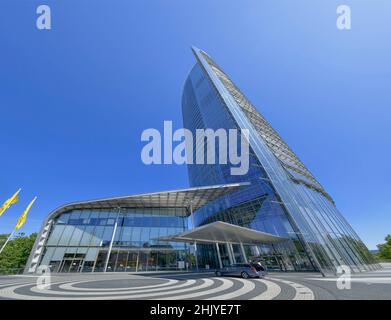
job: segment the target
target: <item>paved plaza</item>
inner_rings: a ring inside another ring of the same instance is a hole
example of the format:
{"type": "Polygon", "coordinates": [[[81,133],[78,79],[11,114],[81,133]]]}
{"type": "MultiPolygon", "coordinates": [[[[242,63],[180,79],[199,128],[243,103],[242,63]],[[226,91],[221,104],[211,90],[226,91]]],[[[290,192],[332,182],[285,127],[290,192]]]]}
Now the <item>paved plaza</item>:
{"type": "Polygon", "coordinates": [[[179,273],[175,272],[155,273],[140,273],[136,274],[128,273],[77,274],[51,274],[51,288],[42,288],[36,284],[38,277],[25,275],[0,277],[0,299],[56,300],[87,300],[91,299],[106,300],[125,299],[148,300],[176,300],[191,299],[214,300],[302,300],[359,299],[391,299],[391,265],[384,265],[383,270],[376,272],[356,274],[351,278],[351,289],[338,290],[336,278],[322,278],[318,273],[270,273],[263,279],[243,279],[235,277],[215,277],[213,273],[179,273]]]}

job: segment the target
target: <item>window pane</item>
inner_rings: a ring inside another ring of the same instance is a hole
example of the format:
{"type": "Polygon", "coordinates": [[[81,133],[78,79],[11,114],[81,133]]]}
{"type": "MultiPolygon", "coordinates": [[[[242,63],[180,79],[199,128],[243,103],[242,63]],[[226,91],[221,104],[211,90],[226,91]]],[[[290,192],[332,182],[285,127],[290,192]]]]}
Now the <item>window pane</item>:
{"type": "Polygon", "coordinates": [[[81,239],[80,244],[82,246],[88,246],[90,244],[93,232],[95,227],[93,226],[87,226],[85,229],[85,230],[81,239]]]}
{"type": "Polygon", "coordinates": [[[61,261],[65,253],[65,249],[67,248],[61,247],[57,247],[51,259],[53,261],[61,261]]]}
{"type": "Polygon", "coordinates": [[[59,242],[59,245],[63,245],[66,246],[68,245],[71,238],[74,230],[76,228],[73,226],[66,226],[59,242]]]}
{"type": "Polygon", "coordinates": [[[88,261],[95,261],[96,257],[98,253],[98,248],[89,248],[87,252],[85,260],[88,261]]]}
{"type": "Polygon", "coordinates": [[[63,225],[55,225],[51,234],[48,240],[47,245],[51,245],[55,246],[57,245],[62,234],[65,228],[65,226],[63,225]]]}
{"type": "Polygon", "coordinates": [[[48,263],[52,260],[51,258],[55,249],[56,248],[48,247],[46,250],[45,254],[41,262],[41,265],[46,265],[46,266],[50,264],[48,263]]]}
{"type": "Polygon", "coordinates": [[[98,227],[95,227],[93,237],[92,235],[91,244],[89,245],[94,246],[100,246],[101,244],[103,234],[104,230],[105,227],[100,226],[96,226],[98,227]]]}
{"type": "Polygon", "coordinates": [[[65,213],[65,214],[60,215],[58,218],[56,223],[59,224],[67,224],[69,219],[70,214],[69,213],[65,213]]]}
{"type": "Polygon", "coordinates": [[[69,245],[74,246],[80,245],[79,244],[79,243],[83,234],[84,228],[85,227],[77,226],[76,226],[69,245]]]}

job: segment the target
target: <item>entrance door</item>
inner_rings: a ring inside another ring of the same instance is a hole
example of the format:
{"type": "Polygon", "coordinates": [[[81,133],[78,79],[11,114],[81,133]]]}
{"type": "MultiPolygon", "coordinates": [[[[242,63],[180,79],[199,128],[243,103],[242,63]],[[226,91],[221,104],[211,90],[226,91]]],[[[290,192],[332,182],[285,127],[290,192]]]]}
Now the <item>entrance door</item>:
{"type": "Polygon", "coordinates": [[[81,259],[77,259],[73,260],[69,269],[69,272],[79,272],[81,271],[82,263],[83,265],[83,260],[81,259]]]}
{"type": "Polygon", "coordinates": [[[139,259],[139,253],[137,252],[129,252],[127,264],[126,271],[138,271],[139,259]]]}
{"type": "Polygon", "coordinates": [[[70,267],[71,267],[72,260],[63,260],[61,263],[59,270],[60,273],[65,273],[69,272],[70,267]]]}
{"type": "Polygon", "coordinates": [[[66,259],[61,262],[61,264],[59,270],[60,273],[76,272],[80,272],[81,271],[84,260],[85,259],[73,259],[75,260],[70,259],[66,259]]]}
{"type": "Polygon", "coordinates": [[[219,247],[220,255],[223,267],[226,267],[231,265],[231,263],[229,257],[228,249],[226,244],[221,244],[223,245],[219,245],[219,247]]]}
{"type": "Polygon", "coordinates": [[[139,251],[139,258],[137,271],[148,271],[149,269],[149,252],[145,251],[139,251]]]}

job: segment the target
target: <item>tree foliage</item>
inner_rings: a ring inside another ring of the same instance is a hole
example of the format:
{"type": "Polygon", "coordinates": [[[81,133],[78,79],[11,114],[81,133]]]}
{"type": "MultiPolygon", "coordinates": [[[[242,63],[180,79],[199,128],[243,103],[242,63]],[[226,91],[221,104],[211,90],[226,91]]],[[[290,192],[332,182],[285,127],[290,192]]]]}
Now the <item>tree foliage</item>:
{"type": "Polygon", "coordinates": [[[386,260],[391,260],[391,234],[390,234],[385,237],[385,239],[386,243],[377,245],[379,251],[378,255],[379,259],[386,260]]]}
{"type": "MultiPolygon", "coordinates": [[[[23,269],[26,263],[35,241],[37,234],[33,233],[27,237],[24,233],[19,233],[14,239],[9,241],[7,245],[3,251],[0,255],[0,274],[10,274],[19,272],[23,271],[23,269]]],[[[0,247],[4,244],[9,235],[5,234],[0,234],[0,247]]]]}

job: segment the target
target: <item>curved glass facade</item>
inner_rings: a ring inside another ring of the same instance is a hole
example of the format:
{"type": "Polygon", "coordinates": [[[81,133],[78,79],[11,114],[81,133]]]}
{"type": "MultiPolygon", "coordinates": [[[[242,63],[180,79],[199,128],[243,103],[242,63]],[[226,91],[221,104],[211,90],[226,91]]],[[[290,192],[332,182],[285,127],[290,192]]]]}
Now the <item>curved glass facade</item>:
{"type": "MultiPolygon", "coordinates": [[[[184,126],[195,134],[196,129],[248,129],[250,133],[250,167],[247,175],[237,176],[229,174],[232,164],[201,165],[193,164],[188,166],[190,186],[237,182],[250,182],[251,185],[214,202],[195,212],[195,225],[199,226],[214,221],[220,220],[289,238],[287,242],[278,246],[247,248],[250,256],[258,255],[260,259],[277,261],[281,269],[302,270],[318,270],[325,274],[334,273],[339,265],[349,265],[353,271],[371,270],[378,268],[366,247],[337,209],[332,199],[304,165],[271,126],[257,111],[223,71],[207,54],[200,50],[193,49],[197,62],[190,73],[185,83],[182,100],[182,107],[184,126]]],[[[201,261],[206,261],[214,256],[214,246],[200,246],[201,261]]],[[[193,145],[195,155],[199,146],[193,145]]],[[[216,142],[216,155],[218,146],[216,142]]]]}
{"type": "Polygon", "coordinates": [[[84,210],[74,210],[63,213],[53,220],[40,265],[49,265],[52,272],[81,272],[118,271],[142,271],[165,270],[174,270],[179,269],[178,261],[183,261],[179,268],[183,268],[188,255],[186,243],[175,243],[157,240],[157,238],[181,233],[187,228],[187,214],[185,210],[180,208],[139,208],[131,209],[122,208],[106,210],[102,209],[84,210]]]}

